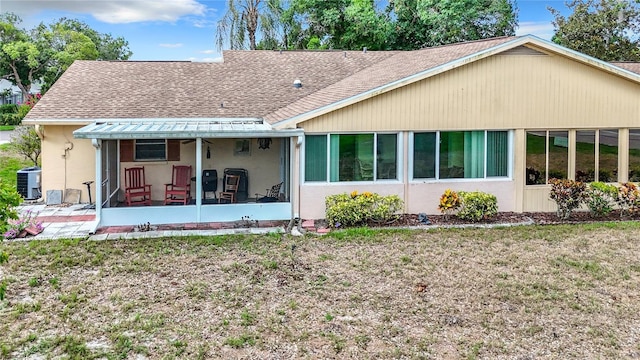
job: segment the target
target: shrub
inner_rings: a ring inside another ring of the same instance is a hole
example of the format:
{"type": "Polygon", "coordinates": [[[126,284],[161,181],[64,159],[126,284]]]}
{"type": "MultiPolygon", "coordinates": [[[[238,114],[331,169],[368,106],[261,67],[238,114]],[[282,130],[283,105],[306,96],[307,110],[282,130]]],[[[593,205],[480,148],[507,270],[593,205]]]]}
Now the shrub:
{"type": "Polygon", "coordinates": [[[365,192],[360,194],[356,191],[349,194],[339,194],[328,196],[325,201],[326,205],[326,218],[330,226],[334,227],[366,225],[369,221],[378,222],[387,222],[395,219],[398,212],[402,209],[403,203],[401,199],[396,195],[382,196],[376,193],[365,192]]]}
{"type": "Polygon", "coordinates": [[[600,182],[591,182],[587,189],[586,204],[588,207],[592,216],[599,217],[606,216],[612,211],[617,199],[618,190],[616,186],[600,182]]]}
{"type": "Polygon", "coordinates": [[[617,198],[617,202],[620,207],[621,212],[621,216],[628,215],[637,211],[640,194],[635,184],[631,182],[622,183],[618,189],[617,198]]]}
{"type": "Polygon", "coordinates": [[[475,222],[495,216],[498,212],[497,199],[495,195],[478,191],[473,192],[460,192],[459,196],[461,199],[461,207],[457,214],[458,218],[475,222]]]}
{"type": "Polygon", "coordinates": [[[548,180],[551,185],[550,198],[556,202],[557,208],[557,214],[559,218],[565,220],[570,218],[572,211],[580,206],[584,202],[586,195],[586,185],[582,182],[566,179],[561,179],[553,178],[548,180]]]}
{"type": "Polygon", "coordinates": [[[18,108],[19,107],[15,104],[4,104],[0,105],[0,114],[9,114],[16,113],[18,108]]]}
{"type": "Polygon", "coordinates": [[[450,189],[446,189],[444,193],[441,195],[438,207],[438,209],[445,217],[458,210],[461,204],[461,200],[457,192],[450,189]]]}
{"type": "Polygon", "coordinates": [[[2,182],[2,179],[0,179],[0,233],[4,233],[10,220],[18,219],[18,214],[15,207],[19,205],[22,199],[16,190],[9,185],[2,182]]]}

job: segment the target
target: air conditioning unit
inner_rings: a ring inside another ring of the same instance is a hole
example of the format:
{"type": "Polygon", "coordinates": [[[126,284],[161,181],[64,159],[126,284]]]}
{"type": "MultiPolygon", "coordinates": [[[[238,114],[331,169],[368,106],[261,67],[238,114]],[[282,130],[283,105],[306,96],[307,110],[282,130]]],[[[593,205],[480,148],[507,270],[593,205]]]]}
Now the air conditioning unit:
{"type": "Polygon", "coordinates": [[[41,169],[36,166],[32,167],[24,168],[17,171],[17,190],[20,195],[25,199],[31,200],[34,199],[39,199],[41,196],[41,169]]]}

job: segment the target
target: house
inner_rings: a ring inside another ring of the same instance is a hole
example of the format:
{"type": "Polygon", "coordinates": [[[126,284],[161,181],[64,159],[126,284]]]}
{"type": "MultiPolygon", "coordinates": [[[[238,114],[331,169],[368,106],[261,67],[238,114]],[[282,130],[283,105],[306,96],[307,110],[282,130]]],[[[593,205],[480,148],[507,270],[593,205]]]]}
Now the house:
{"type": "Polygon", "coordinates": [[[495,193],[501,212],[555,211],[555,204],[548,199],[550,177],[617,182],[640,179],[640,70],[636,64],[606,63],[533,36],[488,39],[413,51],[225,51],[222,63],[76,61],[30,112],[24,122],[36,126],[43,139],[43,191],[69,188],[84,189],[84,181],[94,181],[99,226],[149,223],[169,223],[302,218],[324,218],[326,196],[356,190],[398,195],[404,200],[406,213],[437,213],[438,198],[447,188],[495,193]],[[237,203],[219,204],[203,191],[203,171],[217,170],[219,191],[227,168],[244,174],[244,195],[237,203]],[[125,168],[145,167],[146,182],[151,185],[152,206],[122,206],[125,168]],[[173,165],[189,165],[193,168],[192,201],[185,205],[162,205],[166,183],[171,182],[173,165]],[[266,203],[255,202],[255,194],[283,182],[278,201],[266,203]]]}
{"type": "MultiPolygon", "coordinates": [[[[10,81],[4,79],[0,79],[0,105],[9,104],[19,104],[24,103],[27,99],[23,95],[19,88],[11,83],[10,81]]],[[[35,82],[31,87],[30,92],[32,95],[40,92],[41,85],[39,82],[35,82]]]]}

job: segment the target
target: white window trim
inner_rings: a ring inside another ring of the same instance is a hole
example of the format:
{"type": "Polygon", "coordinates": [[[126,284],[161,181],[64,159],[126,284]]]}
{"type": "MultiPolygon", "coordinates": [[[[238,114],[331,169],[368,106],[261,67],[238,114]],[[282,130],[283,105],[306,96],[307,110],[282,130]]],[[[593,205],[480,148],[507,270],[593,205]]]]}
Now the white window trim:
{"type": "Polygon", "coordinates": [[[326,164],[327,163],[325,180],[321,181],[306,181],[306,140],[302,146],[302,152],[300,158],[300,167],[302,174],[302,184],[307,185],[320,185],[325,186],[330,185],[361,184],[387,184],[391,183],[395,184],[402,183],[402,176],[404,168],[403,155],[403,150],[404,146],[402,132],[384,131],[378,132],[373,131],[369,132],[344,132],[322,133],[308,133],[304,136],[326,136],[327,153],[326,164]],[[374,180],[366,181],[330,181],[330,174],[331,168],[330,164],[331,158],[331,152],[330,135],[360,135],[363,134],[374,134],[373,142],[374,146],[373,153],[374,157],[373,172],[374,180]],[[396,135],[396,179],[377,179],[377,134],[391,134],[396,135]]]}
{"type": "Polygon", "coordinates": [[[482,181],[484,182],[513,180],[514,138],[514,130],[498,129],[492,129],[490,130],[484,130],[484,176],[479,178],[453,178],[441,179],[439,170],[440,168],[440,136],[441,132],[463,131],[479,131],[477,130],[436,130],[414,131],[409,133],[408,156],[408,161],[409,183],[432,183],[455,182],[473,182],[482,181]],[[436,141],[435,168],[436,170],[434,178],[414,178],[413,174],[414,162],[414,133],[431,133],[436,132],[436,141]],[[497,176],[487,177],[487,132],[506,131],[507,135],[508,156],[509,160],[507,165],[507,176],[497,176]]]}

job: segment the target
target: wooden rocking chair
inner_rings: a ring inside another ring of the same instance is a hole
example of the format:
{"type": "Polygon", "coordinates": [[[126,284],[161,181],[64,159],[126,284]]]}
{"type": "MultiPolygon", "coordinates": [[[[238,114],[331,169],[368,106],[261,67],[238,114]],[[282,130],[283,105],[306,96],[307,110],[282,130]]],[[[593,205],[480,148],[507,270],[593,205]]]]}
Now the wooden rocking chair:
{"type": "Polygon", "coordinates": [[[236,203],[237,201],[236,195],[238,191],[240,180],[240,176],[236,175],[232,175],[226,174],[224,182],[224,187],[223,191],[219,193],[219,203],[236,203]]]}
{"type": "Polygon", "coordinates": [[[129,206],[136,204],[151,205],[151,185],[146,184],[145,177],[144,167],[135,167],[131,168],[125,168],[125,203],[129,206]]]}
{"type": "Polygon", "coordinates": [[[190,195],[190,191],[192,168],[192,166],[174,165],[172,171],[172,183],[168,184],[165,184],[165,198],[164,203],[165,205],[173,203],[181,203],[184,205],[188,204],[191,200],[190,195]]]}

